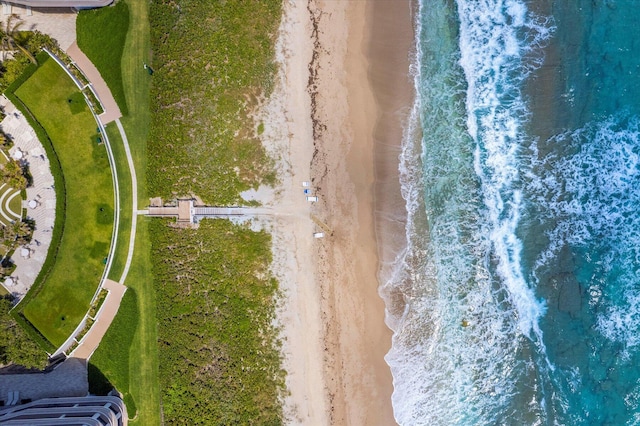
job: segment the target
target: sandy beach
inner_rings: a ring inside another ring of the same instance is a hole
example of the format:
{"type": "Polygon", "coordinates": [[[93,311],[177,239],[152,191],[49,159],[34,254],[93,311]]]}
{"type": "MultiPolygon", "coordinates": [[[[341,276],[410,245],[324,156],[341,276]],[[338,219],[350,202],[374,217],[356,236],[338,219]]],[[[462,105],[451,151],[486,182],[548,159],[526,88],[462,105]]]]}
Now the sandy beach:
{"type": "Polygon", "coordinates": [[[272,229],[274,249],[274,272],[279,279],[283,294],[278,320],[283,336],[284,367],[287,371],[288,396],[284,402],[287,424],[386,425],[395,424],[391,403],[392,378],[384,357],[391,344],[391,332],[384,323],[385,305],[378,293],[380,264],[389,264],[401,246],[396,233],[404,234],[404,203],[400,195],[397,173],[399,145],[402,137],[402,123],[412,99],[408,70],[409,51],[413,41],[409,1],[303,1],[287,1],[277,49],[281,71],[274,93],[265,105],[260,119],[265,123],[264,143],[278,163],[280,183],[273,204],[276,214],[272,229]],[[302,181],[309,181],[317,202],[306,202],[302,181]],[[313,232],[324,232],[324,238],[313,238],[313,232]]]}

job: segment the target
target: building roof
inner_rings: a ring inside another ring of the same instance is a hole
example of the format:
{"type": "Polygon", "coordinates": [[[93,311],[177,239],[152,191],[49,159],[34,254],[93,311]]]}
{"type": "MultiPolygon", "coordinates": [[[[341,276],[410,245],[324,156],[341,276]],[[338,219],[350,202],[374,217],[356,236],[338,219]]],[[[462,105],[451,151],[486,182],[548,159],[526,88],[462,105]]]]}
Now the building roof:
{"type": "Polygon", "coordinates": [[[22,400],[35,400],[52,397],[60,397],[83,396],[88,395],[88,388],[87,369],[85,361],[77,358],[68,358],[63,362],[51,371],[34,373],[20,374],[3,374],[0,378],[0,401],[7,405],[11,394],[17,393],[18,398],[18,402],[22,400]]]}
{"type": "Polygon", "coordinates": [[[104,7],[110,5],[115,0],[13,0],[7,3],[35,8],[73,8],[84,9],[104,7]]]}
{"type": "Polygon", "coordinates": [[[20,405],[8,407],[0,410],[0,423],[5,426],[16,425],[68,425],[123,426],[127,424],[128,418],[125,405],[119,397],[111,396],[87,396],[83,397],[59,398],[47,398],[20,405]]]}

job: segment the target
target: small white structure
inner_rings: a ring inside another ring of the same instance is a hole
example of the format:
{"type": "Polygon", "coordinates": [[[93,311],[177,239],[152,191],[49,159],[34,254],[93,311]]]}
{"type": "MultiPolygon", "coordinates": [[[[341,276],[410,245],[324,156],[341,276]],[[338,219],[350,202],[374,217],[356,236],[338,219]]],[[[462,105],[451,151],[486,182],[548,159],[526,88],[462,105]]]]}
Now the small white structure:
{"type": "Polygon", "coordinates": [[[307,196],[306,199],[307,201],[312,202],[316,202],[318,201],[318,197],[316,196],[307,196]]]}
{"type": "Polygon", "coordinates": [[[316,238],[322,238],[324,237],[324,233],[322,232],[315,232],[314,234],[313,232],[313,237],[316,238]]]}
{"type": "Polygon", "coordinates": [[[303,187],[310,187],[310,182],[306,181],[303,181],[302,184],[303,187]]]}

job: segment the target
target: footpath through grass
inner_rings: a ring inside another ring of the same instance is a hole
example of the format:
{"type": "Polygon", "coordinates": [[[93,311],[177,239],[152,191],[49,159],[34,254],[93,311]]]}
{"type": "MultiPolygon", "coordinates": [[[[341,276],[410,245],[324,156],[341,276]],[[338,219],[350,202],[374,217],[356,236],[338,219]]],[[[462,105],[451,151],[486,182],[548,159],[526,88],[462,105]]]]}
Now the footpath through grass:
{"type": "Polygon", "coordinates": [[[109,123],[106,128],[113,154],[119,185],[120,207],[120,215],[119,228],[117,232],[117,242],[116,249],[113,255],[112,263],[108,278],[115,281],[119,281],[123,272],[127,257],[128,256],[132,214],[132,196],[131,177],[122,139],[119,133],[115,123],[109,123]]]}
{"type": "MultiPolygon", "coordinates": [[[[134,255],[125,285],[130,288],[124,296],[135,291],[137,326],[133,326],[134,317],[130,299],[118,314],[106,337],[92,357],[92,364],[102,375],[124,395],[130,417],[136,417],[129,424],[146,425],[161,425],[160,408],[160,395],[158,377],[158,353],[155,297],[150,252],[148,225],[149,219],[140,216],[138,223],[134,255]]],[[[128,112],[121,120],[128,138],[138,178],[138,202],[144,207],[148,201],[146,186],[146,144],[149,128],[150,115],[149,106],[149,89],[151,78],[141,65],[149,62],[150,45],[148,13],[149,2],[143,0],[126,0],[129,23],[128,31],[118,28],[118,34],[112,34],[116,39],[126,33],[120,68],[128,112]]],[[[130,202],[122,201],[121,230],[119,234],[119,248],[114,259],[112,278],[118,280],[124,266],[130,226],[130,213],[123,211],[131,206],[130,202]]],[[[123,199],[130,200],[130,178],[121,176],[129,173],[122,147],[118,145],[113,147],[121,183],[121,195],[125,194],[123,199]]],[[[109,68],[117,67],[118,62],[95,63],[101,73],[110,73],[109,68]]],[[[121,141],[114,123],[107,126],[112,141],[121,141]]],[[[116,21],[123,21],[124,17],[112,16],[116,21]]],[[[126,10],[115,8],[116,12],[126,10]]]]}
{"type": "Polygon", "coordinates": [[[63,343],[73,331],[89,308],[89,303],[97,288],[105,266],[104,260],[108,254],[113,224],[113,203],[114,199],[110,168],[105,147],[96,143],[97,130],[95,121],[86,105],[81,108],[74,104],[73,99],[78,90],[66,73],[52,60],[46,60],[38,69],[15,93],[31,112],[49,135],[61,165],[66,187],[66,199],[64,229],[56,261],[39,293],[33,295],[23,311],[26,318],[52,343],[57,346],[63,343]]]}

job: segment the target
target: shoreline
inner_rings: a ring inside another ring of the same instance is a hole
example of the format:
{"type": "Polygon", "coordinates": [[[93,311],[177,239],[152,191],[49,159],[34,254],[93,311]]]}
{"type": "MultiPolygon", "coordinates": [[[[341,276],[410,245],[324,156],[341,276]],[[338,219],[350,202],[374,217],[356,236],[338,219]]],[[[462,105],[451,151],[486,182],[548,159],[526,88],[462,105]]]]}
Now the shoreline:
{"type": "Polygon", "coordinates": [[[289,424],[395,424],[391,399],[393,388],[391,372],[384,359],[391,346],[392,333],[385,323],[385,304],[378,292],[380,266],[391,263],[402,246],[396,234],[400,228],[403,241],[405,204],[400,193],[398,162],[404,120],[413,100],[413,90],[408,74],[410,48],[414,41],[410,0],[403,0],[406,9],[387,1],[345,2],[311,0],[286,3],[278,40],[277,55],[281,70],[274,94],[266,103],[261,114],[265,127],[263,138],[266,148],[276,160],[280,181],[273,202],[275,217],[270,228],[273,238],[274,272],[280,283],[283,295],[277,321],[282,331],[284,368],[287,372],[286,384],[289,395],[284,396],[285,421],[289,424]],[[306,202],[302,190],[301,181],[310,181],[313,194],[319,196],[318,203],[306,202]],[[314,239],[312,233],[325,232],[325,238],[314,239]],[[407,26],[406,31],[397,31],[398,25],[407,26]]]}

